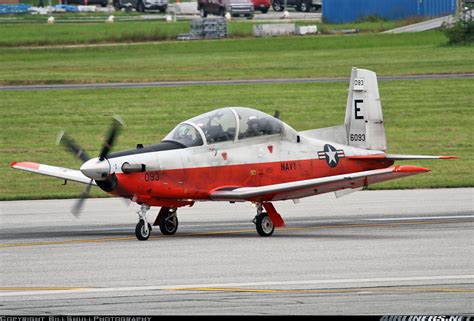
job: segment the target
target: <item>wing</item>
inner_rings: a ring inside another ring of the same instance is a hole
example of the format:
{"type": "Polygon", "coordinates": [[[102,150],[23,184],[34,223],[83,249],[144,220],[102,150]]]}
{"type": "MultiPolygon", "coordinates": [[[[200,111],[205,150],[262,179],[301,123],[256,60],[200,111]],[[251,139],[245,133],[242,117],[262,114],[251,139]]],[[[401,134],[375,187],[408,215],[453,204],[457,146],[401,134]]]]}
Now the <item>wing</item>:
{"type": "Polygon", "coordinates": [[[211,193],[212,200],[245,201],[252,201],[257,202],[296,199],[326,193],[348,188],[351,189],[362,187],[370,184],[431,171],[421,167],[406,165],[404,166],[397,166],[384,169],[366,171],[320,178],[278,184],[255,187],[243,187],[232,189],[227,188],[218,190],[211,193]]]}
{"type": "Polygon", "coordinates": [[[12,168],[45,175],[63,179],[78,182],[80,183],[96,185],[95,180],[91,183],[91,179],[87,177],[78,170],[76,170],[65,168],[36,163],[30,162],[14,162],[10,164],[12,168]]]}

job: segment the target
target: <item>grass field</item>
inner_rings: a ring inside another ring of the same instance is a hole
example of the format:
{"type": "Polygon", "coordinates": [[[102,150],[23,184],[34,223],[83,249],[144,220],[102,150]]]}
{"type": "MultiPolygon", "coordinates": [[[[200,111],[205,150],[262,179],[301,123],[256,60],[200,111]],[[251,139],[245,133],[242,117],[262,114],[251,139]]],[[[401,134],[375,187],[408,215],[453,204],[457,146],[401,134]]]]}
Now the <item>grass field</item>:
{"type": "MultiPolygon", "coordinates": [[[[116,22],[112,24],[104,23],[110,13],[83,14],[85,13],[55,15],[56,23],[52,25],[46,24],[47,16],[36,16],[32,15],[8,18],[17,22],[3,23],[0,18],[0,47],[33,46],[40,46],[81,44],[141,42],[152,41],[175,40],[178,34],[190,32],[190,21],[179,21],[172,23],[164,22],[164,15],[154,17],[157,19],[147,20],[125,21],[131,18],[140,19],[137,15],[119,12],[113,13],[116,18],[116,22]]],[[[349,24],[324,24],[317,21],[304,20],[286,21],[298,25],[317,25],[320,32],[327,33],[331,31],[345,29],[358,29],[362,32],[377,32],[402,26],[408,24],[407,20],[394,21],[364,22],[349,24]]],[[[229,38],[246,37],[252,37],[252,29],[255,24],[270,23],[276,22],[265,22],[254,20],[236,20],[228,23],[229,38]]]]}
{"type": "Polygon", "coordinates": [[[443,33],[437,31],[433,32],[395,35],[387,34],[370,34],[347,36],[319,36],[254,39],[253,38],[210,41],[176,42],[167,42],[152,44],[37,49],[0,48],[0,85],[60,83],[80,83],[140,81],[240,79],[334,76],[348,76],[351,67],[358,66],[374,70],[380,75],[400,75],[409,74],[474,72],[474,50],[472,46],[446,47],[446,39],[443,33]]]}
{"type": "MultiPolygon", "coordinates": [[[[0,48],[0,84],[84,83],[138,81],[243,79],[348,76],[353,66],[374,70],[380,75],[395,75],[474,72],[473,46],[446,46],[446,38],[440,31],[413,34],[294,37],[255,39],[248,38],[217,41],[167,42],[129,45],[47,48],[0,48]]],[[[0,176],[0,199],[77,197],[84,186],[72,183],[62,187],[60,180],[12,170],[9,165],[12,161],[32,161],[79,169],[80,163],[54,143],[60,129],[65,129],[81,143],[91,155],[98,153],[113,114],[121,114],[127,125],[117,144],[117,150],[132,147],[138,143],[149,144],[157,142],[180,121],[214,108],[232,105],[253,107],[271,113],[278,109],[282,114],[282,119],[298,130],[330,126],[343,123],[347,89],[347,83],[314,84],[239,85],[156,88],[0,92],[0,176]]],[[[474,164],[473,131],[474,110],[472,100],[474,79],[452,79],[448,80],[396,81],[381,82],[380,87],[390,153],[459,155],[462,159],[447,161],[418,161],[409,163],[431,168],[434,172],[374,186],[377,188],[416,188],[474,186],[472,170],[474,164]]],[[[95,190],[93,196],[104,196],[103,192],[95,190]]],[[[34,32],[24,39],[35,38],[34,32]]]]}
{"type": "MultiPolygon", "coordinates": [[[[73,183],[63,186],[60,180],[14,170],[9,167],[11,161],[32,161],[73,168],[78,168],[80,163],[54,143],[60,129],[66,129],[92,155],[98,154],[104,135],[108,128],[113,114],[120,114],[127,124],[114,150],[132,147],[139,143],[147,144],[156,143],[179,122],[200,113],[223,106],[236,105],[252,107],[271,113],[276,109],[280,110],[282,119],[298,130],[336,125],[343,122],[347,90],[347,83],[309,84],[194,86],[188,87],[59,91],[38,91],[2,92],[0,102],[1,119],[0,156],[0,199],[78,197],[83,185],[73,183]]],[[[377,188],[410,188],[474,186],[473,168],[474,162],[472,126],[474,115],[471,95],[474,79],[453,79],[448,80],[398,81],[381,81],[380,86],[389,149],[390,153],[459,155],[462,159],[446,161],[416,161],[408,163],[431,168],[433,172],[373,186],[377,188]]],[[[96,189],[92,195],[99,196],[106,194],[96,189]]]]}

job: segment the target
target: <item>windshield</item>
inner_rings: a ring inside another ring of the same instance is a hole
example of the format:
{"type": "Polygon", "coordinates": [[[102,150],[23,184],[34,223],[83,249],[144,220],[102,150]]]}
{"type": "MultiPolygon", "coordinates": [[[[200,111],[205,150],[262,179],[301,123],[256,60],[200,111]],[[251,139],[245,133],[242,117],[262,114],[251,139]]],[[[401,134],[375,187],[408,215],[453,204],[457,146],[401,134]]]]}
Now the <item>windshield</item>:
{"type": "Polygon", "coordinates": [[[175,128],[171,133],[166,136],[164,140],[170,140],[175,141],[184,145],[188,147],[197,146],[203,145],[203,141],[201,136],[197,129],[190,124],[182,123],[175,128]]]}

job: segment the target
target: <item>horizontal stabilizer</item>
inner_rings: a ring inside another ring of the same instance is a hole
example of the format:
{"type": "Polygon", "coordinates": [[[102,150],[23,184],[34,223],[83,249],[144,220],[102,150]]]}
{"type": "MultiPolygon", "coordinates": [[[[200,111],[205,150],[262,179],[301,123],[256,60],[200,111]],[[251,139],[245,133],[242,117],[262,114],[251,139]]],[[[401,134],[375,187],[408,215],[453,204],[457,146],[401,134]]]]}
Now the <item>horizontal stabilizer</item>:
{"type": "Polygon", "coordinates": [[[395,160],[413,160],[432,159],[453,159],[460,158],[457,156],[442,156],[422,155],[411,155],[393,154],[386,154],[386,158],[388,159],[395,160]]]}
{"type": "Polygon", "coordinates": [[[460,157],[456,156],[444,156],[422,155],[414,155],[394,154],[371,154],[367,155],[347,156],[346,157],[346,158],[351,159],[359,159],[363,160],[370,159],[377,159],[400,160],[419,160],[450,159],[456,159],[460,157]]]}
{"type": "Polygon", "coordinates": [[[96,185],[95,181],[91,181],[91,179],[87,177],[78,170],[76,170],[65,168],[30,162],[14,162],[10,164],[12,168],[54,177],[77,182],[81,183],[88,184],[96,185]]]}

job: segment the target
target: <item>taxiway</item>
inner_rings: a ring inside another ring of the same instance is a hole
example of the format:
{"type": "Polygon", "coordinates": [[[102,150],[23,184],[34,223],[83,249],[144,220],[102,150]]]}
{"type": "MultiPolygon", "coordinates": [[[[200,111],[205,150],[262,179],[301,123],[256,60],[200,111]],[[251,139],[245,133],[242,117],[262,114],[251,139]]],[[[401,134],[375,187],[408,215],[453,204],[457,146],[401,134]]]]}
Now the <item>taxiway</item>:
{"type": "MultiPolygon", "coordinates": [[[[304,199],[300,203],[284,202],[274,204],[286,221],[287,227],[277,230],[271,238],[259,238],[251,221],[256,211],[247,204],[211,203],[197,203],[194,207],[179,209],[180,224],[177,235],[170,237],[161,236],[157,227],[148,241],[137,241],[134,235],[138,206],[126,204],[118,199],[89,199],[79,221],[68,212],[74,200],[56,200],[0,202],[0,314],[139,314],[436,314],[474,314],[474,205],[473,200],[474,188],[455,189],[380,191],[362,191],[337,199],[331,194],[304,199]]],[[[149,219],[154,220],[155,211],[149,211],[149,219]]]]}

